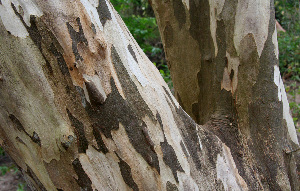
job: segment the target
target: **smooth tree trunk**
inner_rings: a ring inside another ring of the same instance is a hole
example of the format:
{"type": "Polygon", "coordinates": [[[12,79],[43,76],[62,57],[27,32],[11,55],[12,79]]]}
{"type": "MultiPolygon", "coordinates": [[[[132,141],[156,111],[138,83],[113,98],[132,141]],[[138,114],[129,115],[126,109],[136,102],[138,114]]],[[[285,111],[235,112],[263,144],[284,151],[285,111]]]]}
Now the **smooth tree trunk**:
{"type": "MultiPolygon", "coordinates": [[[[204,126],[197,125],[178,104],[157,70],[141,50],[116,12],[108,1],[104,0],[97,1],[89,0],[60,1],[56,0],[41,1],[25,0],[0,0],[0,144],[15,162],[24,175],[27,182],[33,190],[56,190],[60,191],[91,190],[239,190],[250,190],[252,183],[261,179],[256,176],[249,181],[240,175],[241,167],[235,162],[233,153],[228,146],[204,126]]],[[[281,183],[286,184],[286,180],[282,179],[281,183]]]]}
{"type": "Polygon", "coordinates": [[[241,0],[152,0],[152,5],[157,19],[174,85],[175,95],[183,109],[199,124],[205,126],[222,140],[230,149],[239,174],[244,179],[250,190],[299,190],[299,182],[295,163],[299,159],[296,153],[300,150],[293,120],[290,114],[288,101],[278,67],[278,52],[277,35],[275,24],[274,4],[273,0],[269,1],[241,0]]]}

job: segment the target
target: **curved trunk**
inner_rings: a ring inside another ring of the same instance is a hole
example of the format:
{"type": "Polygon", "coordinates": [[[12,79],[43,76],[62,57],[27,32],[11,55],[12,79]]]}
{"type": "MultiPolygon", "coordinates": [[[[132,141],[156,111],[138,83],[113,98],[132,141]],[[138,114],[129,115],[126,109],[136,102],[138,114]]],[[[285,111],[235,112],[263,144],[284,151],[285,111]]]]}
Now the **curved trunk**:
{"type": "MultiPolygon", "coordinates": [[[[0,0],[0,139],[0,143],[22,171],[26,180],[33,190],[62,190],[66,191],[85,190],[246,190],[251,188],[249,181],[240,175],[240,166],[234,161],[235,157],[224,143],[204,126],[199,126],[184,112],[171,94],[155,66],[147,59],[110,3],[106,0],[94,1],[83,0],[67,1],[29,1],[0,0]]],[[[250,181],[258,180],[256,175],[250,181]]]]}
{"type": "Polygon", "coordinates": [[[175,95],[180,104],[184,109],[198,124],[208,126],[232,151],[234,160],[241,175],[251,190],[263,189],[270,190],[298,190],[299,186],[295,164],[295,152],[299,150],[299,146],[285,91],[278,67],[278,50],[273,1],[208,0],[152,0],[152,6],[155,12],[164,45],[166,56],[174,85],[175,95]],[[255,178],[261,180],[255,182],[255,178]]]}

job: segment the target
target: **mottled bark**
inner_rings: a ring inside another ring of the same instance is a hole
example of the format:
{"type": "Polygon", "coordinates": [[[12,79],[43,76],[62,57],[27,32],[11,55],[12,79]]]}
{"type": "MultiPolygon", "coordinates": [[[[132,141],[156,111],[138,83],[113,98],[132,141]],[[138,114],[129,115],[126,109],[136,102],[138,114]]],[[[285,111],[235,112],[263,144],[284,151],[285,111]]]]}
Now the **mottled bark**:
{"type": "MultiPolygon", "coordinates": [[[[107,0],[77,0],[71,1],[45,0],[0,0],[0,9],[0,143],[15,162],[24,175],[27,182],[33,190],[56,190],[60,191],[89,190],[245,190],[252,188],[251,183],[261,179],[256,173],[251,180],[242,175],[240,164],[236,162],[236,151],[232,152],[225,142],[208,130],[211,125],[218,129],[225,121],[234,119],[232,115],[222,121],[201,126],[196,124],[179,105],[168,89],[166,84],[153,64],[148,60],[131,35],[119,16],[107,0]]],[[[179,21],[187,17],[183,15],[179,15],[179,21]]],[[[292,158],[293,154],[287,154],[286,158],[292,158]]],[[[249,165],[255,165],[250,160],[249,165]]],[[[284,178],[284,174],[277,175],[284,178]]]]}
{"type": "Polygon", "coordinates": [[[231,0],[152,0],[152,6],[156,15],[174,85],[175,95],[180,104],[184,109],[198,124],[207,126],[215,134],[230,148],[239,173],[251,190],[299,190],[299,185],[295,163],[295,153],[299,150],[299,146],[285,91],[278,67],[278,49],[275,23],[274,6],[273,1],[231,0]]]}

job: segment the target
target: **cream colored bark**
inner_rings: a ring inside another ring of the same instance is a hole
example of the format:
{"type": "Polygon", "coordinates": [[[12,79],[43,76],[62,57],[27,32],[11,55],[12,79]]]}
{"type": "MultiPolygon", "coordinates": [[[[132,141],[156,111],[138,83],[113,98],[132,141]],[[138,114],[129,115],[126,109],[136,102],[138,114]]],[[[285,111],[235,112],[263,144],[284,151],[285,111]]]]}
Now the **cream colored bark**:
{"type": "Polygon", "coordinates": [[[250,190],[299,190],[299,183],[295,163],[299,159],[295,159],[299,146],[294,125],[290,113],[285,91],[278,67],[278,49],[273,0],[269,1],[241,0],[206,0],[202,1],[198,0],[152,0],[152,6],[156,15],[174,85],[175,95],[180,104],[185,110],[198,124],[207,126],[216,135],[230,148],[241,177],[244,178],[250,190]]]}
{"type": "Polygon", "coordinates": [[[253,182],[260,182],[260,178],[256,176],[251,179],[241,176],[240,169],[230,148],[209,130],[209,125],[199,126],[184,112],[170,92],[158,71],[141,50],[116,12],[108,1],[80,0],[69,1],[47,0],[0,0],[0,125],[0,142],[2,146],[15,162],[23,173],[27,182],[33,190],[62,190],[66,191],[85,190],[248,190],[253,182]]]}

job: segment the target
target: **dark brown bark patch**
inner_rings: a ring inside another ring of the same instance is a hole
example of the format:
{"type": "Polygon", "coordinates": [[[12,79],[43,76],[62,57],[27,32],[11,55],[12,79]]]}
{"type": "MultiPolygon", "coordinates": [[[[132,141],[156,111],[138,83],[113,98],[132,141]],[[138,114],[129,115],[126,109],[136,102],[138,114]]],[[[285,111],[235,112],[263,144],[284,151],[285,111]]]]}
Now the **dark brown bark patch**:
{"type": "Polygon", "coordinates": [[[85,84],[88,94],[90,101],[92,105],[100,105],[104,103],[105,99],[105,95],[102,94],[98,89],[95,84],[91,81],[89,82],[85,82],[85,84]]]}
{"type": "MultiPolygon", "coordinates": [[[[223,20],[225,25],[225,29],[224,34],[226,33],[226,38],[222,39],[224,41],[225,39],[226,43],[226,51],[232,56],[237,56],[237,54],[233,40],[234,38],[235,21],[236,11],[238,3],[238,1],[236,0],[225,0],[221,15],[222,20],[223,20]]],[[[219,45],[218,46],[219,48],[219,45]]]]}
{"type": "Polygon", "coordinates": [[[17,117],[16,117],[12,114],[9,115],[10,120],[14,123],[15,127],[20,131],[24,131],[26,133],[25,129],[17,117]]]}
{"type": "Polygon", "coordinates": [[[120,168],[121,174],[125,182],[129,187],[133,189],[133,191],[137,191],[139,190],[137,184],[135,183],[133,178],[132,175],[131,169],[129,165],[117,155],[119,159],[119,162],[118,163],[120,168]]]}
{"type": "Polygon", "coordinates": [[[234,70],[232,69],[231,68],[230,77],[231,82],[234,76],[234,70]]]}
{"type": "Polygon", "coordinates": [[[103,26],[104,27],[107,20],[111,20],[112,19],[111,14],[108,7],[106,3],[106,0],[99,0],[99,4],[97,8],[97,11],[99,15],[100,20],[103,26]]]}
{"type": "Polygon", "coordinates": [[[94,148],[98,151],[100,151],[104,153],[105,155],[108,151],[109,152],[103,140],[102,139],[100,132],[100,131],[97,127],[93,127],[93,134],[96,140],[98,147],[99,148],[94,148]]]}
{"type": "Polygon", "coordinates": [[[94,32],[95,35],[96,33],[97,32],[94,24],[92,23],[91,22],[91,27],[93,32],[94,32]]]}
{"type": "Polygon", "coordinates": [[[37,186],[40,191],[47,191],[43,184],[42,184],[38,178],[32,170],[27,164],[26,167],[27,165],[27,169],[26,174],[33,179],[33,180],[37,186]]]}
{"type": "Polygon", "coordinates": [[[72,166],[73,164],[73,169],[74,169],[78,177],[77,182],[79,186],[80,186],[82,190],[91,191],[93,191],[92,187],[92,183],[90,179],[83,169],[81,164],[78,158],[77,158],[73,161],[72,166]]]}
{"type": "Polygon", "coordinates": [[[31,135],[31,140],[36,143],[40,146],[41,146],[41,141],[37,133],[35,132],[34,131],[32,137],[31,135]]]}
{"type": "Polygon", "coordinates": [[[171,22],[166,22],[166,25],[164,29],[163,34],[165,42],[165,48],[169,48],[172,47],[173,43],[173,29],[170,23],[171,22]]]}
{"type": "Polygon", "coordinates": [[[172,182],[167,181],[166,188],[167,191],[178,191],[178,189],[176,185],[171,183],[172,182]]]}
{"type": "Polygon", "coordinates": [[[111,131],[119,129],[120,122],[124,127],[131,143],[137,152],[141,154],[144,159],[150,166],[155,168],[159,173],[159,163],[157,155],[154,151],[149,135],[146,134],[147,125],[143,122],[142,118],[146,115],[155,122],[155,119],[151,111],[139,93],[137,88],[131,80],[129,75],[124,67],[122,62],[119,56],[114,47],[112,47],[111,53],[112,60],[117,73],[117,75],[121,83],[124,94],[125,94],[126,100],[121,96],[114,82],[113,78],[111,78],[111,87],[112,91],[107,97],[106,101],[101,105],[91,105],[87,102],[86,110],[91,119],[94,128],[98,128],[107,138],[112,138],[111,131]]]}
{"type": "Polygon", "coordinates": [[[200,120],[199,115],[199,104],[197,103],[193,103],[192,106],[192,112],[197,122],[201,121],[200,120]]]}
{"type": "Polygon", "coordinates": [[[87,106],[87,101],[85,96],[84,91],[80,86],[75,86],[75,88],[79,95],[81,99],[81,102],[84,108],[85,107],[87,106]]]}
{"type": "Polygon", "coordinates": [[[133,57],[136,62],[138,62],[137,58],[133,49],[131,45],[129,43],[128,47],[127,47],[130,53],[133,57]]]}
{"type": "Polygon", "coordinates": [[[168,144],[167,139],[166,141],[166,137],[163,143],[162,141],[160,144],[163,154],[163,160],[167,166],[169,166],[171,170],[176,181],[179,182],[177,174],[177,171],[185,172],[184,171],[181,166],[178,160],[175,152],[172,146],[168,144]]]}
{"type": "Polygon", "coordinates": [[[81,122],[71,114],[71,113],[67,108],[67,113],[69,118],[71,122],[71,125],[74,127],[76,136],[78,140],[78,152],[81,153],[86,153],[86,151],[88,148],[88,142],[85,136],[84,126],[82,122],[81,122]]]}
{"type": "MultiPolygon", "coordinates": [[[[41,141],[37,133],[35,132],[34,131],[32,136],[27,133],[25,129],[21,123],[18,118],[11,114],[9,116],[10,120],[14,123],[14,125],[19,131],[24,132],[27,136],[31,138],[32,141],[36,143],[40,146],[41,146],[41,141]]],[[[19,139],[21,140],[20,137],[19,139]]],[[[24,143],[23,140],[22,142],[24,143]]]]}
{"type": "Polygon", "coordinates": [[[176,122],[179,124],[183,123],[183,127],[182,125],[180,128],[183,138],[183,140],[195,165],[197,169],[197,170],[201,170],[201,161],[199,155],[197,154],[201,152],[200,147],[197,130],[196,129],[196,125],[197,125],[184,111],[181,107],[177,110],[177,112],[180,117],[181,122],[176,122]]]}
{"type": "Polygon", "coordinates": [[[187,115],[181,107],[177,108],[177,107],[173,101],[171,96],[164,86],[163,87],[166,93],[166,94],[171,101],[171,104],[168,100],[168,104],[170,105],[170,108],[176,108],[171,112],[173,112],[174,118],[177,125],[180,128],[183,139],[189,153],[193,161],[196,166],[197,170],[201,170],[201,162],[199,157],[198,154],[200,151],[199,141],[198,139],[196,127],[197,124],[187,115]]]}
{"type": "Polygon", "coordinates": [[[123,91],[125,95],[127,101],[130,106],[131,107],[132,107],[134,111],[136,111],[137,116],[142,118],[146,115],[151,118],[154,122],[155,120],[154,116],[147,104],[139,93],[138,89],[134,83],[131,79],[131,78],[123,64],[115,48],[113,46],[111,50],[111,55],[113,63],[117,73],[118,78],[121,83],[123,91]]]}
{"type": "Polygon", "coordinates": [[[88,43],[88,42],[84,34],[82,26],[80,20],[80,18],[77,18],[76,20],[79,27],[79,32],[76,32],[70,24],[69,22],[66,23],[70,36],[72,40],[72,48],[75,58],[76,61],[80,60],[83,61],[83,59],[79,53],[77,45],[80,43],[84,43],[87,47],[88,43]]]}
{"type": "Polygon", "coordinates": [[[37,46],[41,52],[41,45],[42,37],[38,29],[36,24],[36,20],[35,16],[31,15],[30,16],[30,27],[28,27],[24,20],[22,15],[18,12],[14,4],[12,3],[11,2],[11,6],[15,13],[20,19],[22,23],[27,30],[29,34],[29,35],[33,41],[37,46]]]}
{"type": "Polygon", "coordinates": [[[69,150],[68,149],[74,141],[75,138],[71,135],[68,136],[68,141],[64,142],[62,142],[62,145],[65,150],[69,150]]]}
{"type": "Polygon", "coordinates": [[[60,70],[63,75],[67,75],[66,74],[69,76],[70,74],[66,63],[63,57],[63,56],[57,49],[53,43],[51,43],[50,48],[49,48],[52,53],[56,58],[57,59],[57,63],[59,66],[60,70]]]}
{"type": "Polygon", "coordinates": [[[175,17],[179,24],[179,28],[182,28],[183,26],[186,22],[186,18],[185,7],[182,1],[180,0],[173,0],[173,8],[175,17]]]}
{"type": "Polygon", "coordinates": [[[26,145],[24,141],[19,137],[17,135],[16,140],[20,143],[26,145]]]}
{"type": "MultiPolygon", "coordinates": [[[[46,63],[46,68],[47,66],[50,75],[53,75],[53,70],[50,64],[47,59],[46,59],[44,54],[42,50],[42,35],[41,35],[37,25],[37,19],[34,15],[30,15],[30,27],[26,25],[26,24],[23,18],[22,14],[19,13],[13,3],[11,3],[12,8],[17,16],[19,17],[22,23],[27,30],[29,34],[30,37],[34,43],[40,51],[46,63]]],[[[11,33],[8,30],[9,34],[11,33]]]]}
{"type": "Polygon", "coordinates": [[[160,114],[157,112],[156,117],[157,120],[159,124],[162,131],[163,131],[163,125],[160,114]]]}
{"type": "Polygon", "coordinates": [[[190,0],[190,7],[189,14],[191,15],[190,19],[191,21],[191,25],[189,31],[192,37],[197,41],[199,45],[199,49],[201,53],[202,54],[201,59],[208,60],[212,59],[214,56],[214,46],[210,30],[210,12],[209,1],[207,0],[198,1],[198,0],[190,0]],[[196,1],[200,2],[196,4],[196,1]]]}

